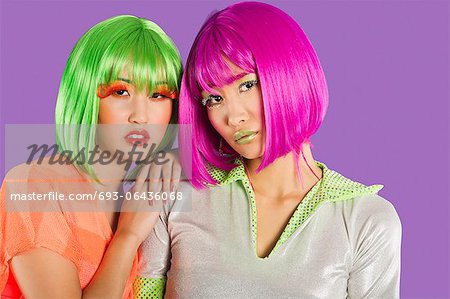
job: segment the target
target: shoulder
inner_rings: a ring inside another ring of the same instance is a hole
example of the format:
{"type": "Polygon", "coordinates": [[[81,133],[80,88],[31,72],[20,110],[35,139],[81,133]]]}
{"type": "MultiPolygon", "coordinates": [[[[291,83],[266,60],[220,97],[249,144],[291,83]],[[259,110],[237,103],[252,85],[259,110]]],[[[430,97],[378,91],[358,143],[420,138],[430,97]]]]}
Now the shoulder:
{"type": "Polygon", "coordinates": [[[42,176],[40,175],[41,171],[40,168],[35,165],[24,163],[12,167],[6,174],[3,180],[1,189],[2,193],[1,194],[3,198],[8,193],[15,192],[24,193],[29,190],[29,183],[34,181],[42,176]]]}
{"type": "Polygon", "coordinates": [[[181,182],[177,191],[181,192],[184,196],[188,196],[192,198],[202,198],[209,197],[212,191],[215,190],[222,188],[222,186],[215,186],[205,187],[201,189],[198,189],[193,186],[190,181],[186,180],[181,182]]]}
{"type": "Polygon", "coordinates": [[[357,222],[358,224],[371,223],[372,225],[400,227],[401,225],[399,216],[393,204],[389,201],[378,194],[378,193],[384,186],[380,184],[370,185],[366,185],[345,176],[334,170],[328,168],[322,163],[318,163],[324,171],[324,178],[316,196],[333,204],[336,209],[342,209],[341,212],[348,222],[357,222]]]}
{"type": "Polygon", "coordinates": [[[348,226],[349,233],[356,238],[364,238],[370,235],[389,240],[390,241],[399,241],[393,243],[400,243],[402,231],[402,226],[400,218],[393,204],[388,200],[377,194],[367,194],[353,199],[341,202],[343,216],[348,226]]]}
{"type": "Polygon", "coordinates": [[[4,182],[14,181],[28,179],[31,171],[34,167],[33,165],[25,163],[24,163],[17,165],[10,169],[8,171],[5,175],[4,180],[4,182]]]}
{"type": "Polygon", "coordinates": [[[203,190],[196,190],[187,179],[182,179],[174,193],[172,193],[167,197],[169,198],[163,206],[162,212],[166,216],[171,213],[191,211],[192,210],[193,198],[197,199],[199,196],[199,194],[202,194],[203,190]]]}
{"type": "Polygon", "coordinates": [[[203,212],[210,211],[211,205],[219,203],[228,202],[230,199],[230,185],[220,186],[222,185],[203,187],[205,188],[199,189],[195,188],[188,180],[181,182],[176,191],[176,199],[168,201],[168,202],[164,207],[165,213],[178,212],[191,212],[189,211],[203,212]]]}
{"type": "MultiPolygon", "coordinates": [[[[62,201],[56,200],[56,193],[59,196],[70,193],[77,194],[86,193],[91,190],[90,185],[85,183],[81,184],[80,182],[87,182],[84,178],[74,166],[69,164],[51,164],[46,157],[41,161],[34,160],[29,163],[23,163],[15,166],[8,171],[2,183],[0,198],[1,210],[21,212],[44,211],[60,212],[63,210],[69,211],[73,207],[74,201],[62,201]]],[[[46,216],[45,212],[41,215],[46,216]]]]}
{"type": "Polygon", "coordinates": [[[44,178],[50,179],[55,178],[70,178],[81,177],[81,175],[74,165],[70,164],[65,164],[55,163],[51,161],[48,157],[41,160],[34,160],[28,163],[24,163],[17,165],[9,170],[5,176],[5,180],[14,180],[18,181],[29,180],[44,178]]]}
{"type": "Polygon", "coordinates": [[[392,203],[378,194],[368,194],[361,196],[357,197],[351,200],[345,201],[347,210],[354,217],[363,220],[368,220],[370,219],[393,224],[396,223],[400,224],[400,219],[395,207],[392,203]]]}

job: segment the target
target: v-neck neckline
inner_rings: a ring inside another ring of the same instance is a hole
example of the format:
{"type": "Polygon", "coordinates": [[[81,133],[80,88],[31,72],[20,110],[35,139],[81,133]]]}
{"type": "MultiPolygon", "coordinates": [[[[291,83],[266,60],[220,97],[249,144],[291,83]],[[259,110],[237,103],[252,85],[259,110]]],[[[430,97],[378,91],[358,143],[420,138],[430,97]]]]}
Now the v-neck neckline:
{"type": "Polygon", "coordinates": [[[255,195],[253,190],[249,179],[247,173],[242,179],[244,186],[244,188],[250,200],[250,204],[252,228],[252,243],[255,255],[257,259],[262,260],[266,260],[272,257],[273,254],[277,251],[280,246],[286,242],[303,223],[297,226],[295,225],[294,220],[298,218],[298,214],[301,212],[310,210],[308,204],[317,192],[323,180],[323,176],[325,173],[324,165],[319,162],[315,163],[322,169],[323,173],[322,178],[315,183],[305,195],[296,207],[294,211],[290,217],[281,234],[278,238],[275,244],[267,256],[261,258],[258,254],[258,242],[257,229],[258,225],[257,220],[257,211],[255,195]]]}
{"type": "Polygon", "coordinates": [[[275,245],[266,257],[259,257],[257,253],[257,215],[255,197],[249,180],[241,160],[235,159],[236,167],[228,171],[223,170],[212,166],[208,168],[210,175],[217,181],[219,186],[230,185],[238,181],[242,183],[250,208],[251,237],[254,254],[259,260],[266,260],[272,257],[279,249],[284,244],[289,240],[318,209],[324,202],[334,202],[352,199],[362,195],[375,194],[385,186],[379,184],[367,186],[358,182],[352,180],[328,168],[323,162],[315,161],[316,165],[322,169],[322,177],[307,193],[303,199],[297,206],[295,210],[277,241],[275,245]]]}

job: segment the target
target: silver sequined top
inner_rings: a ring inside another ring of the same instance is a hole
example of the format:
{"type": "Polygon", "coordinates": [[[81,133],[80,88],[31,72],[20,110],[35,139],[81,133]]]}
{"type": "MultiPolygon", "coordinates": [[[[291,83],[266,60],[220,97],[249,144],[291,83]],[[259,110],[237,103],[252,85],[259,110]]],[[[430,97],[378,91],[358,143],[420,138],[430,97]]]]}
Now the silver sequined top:
{"type": "Polygon", "coordinates": [[[165,292],[165,298],[373,298],[399,298],[401,228],[401,223],[393,205],[377,194],[383,185],[366,186],[351,180],[328,168],[322,162],[315,162],[323,171],[323,177],[307,194],[298,206],[274,248],[267,258],[259,258],[256,253],[256,210],[254,195],[242,164],[227,173],[219,170],[213,170],[213,175],[222,185],[201,191],[192,191],[187,184],[182,187],[186,193],[192,192],[192,200],[177,201],[168,205],[162,213],[153,231],[140,248],[140,273],[134,284],[136,298],[161,298],[165,292]]]}

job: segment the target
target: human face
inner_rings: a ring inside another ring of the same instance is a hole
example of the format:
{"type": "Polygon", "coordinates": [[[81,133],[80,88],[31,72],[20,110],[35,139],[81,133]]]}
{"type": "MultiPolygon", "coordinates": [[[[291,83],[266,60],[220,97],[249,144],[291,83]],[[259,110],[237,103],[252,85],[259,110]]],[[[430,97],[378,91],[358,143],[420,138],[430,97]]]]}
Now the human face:
{"type": "Polygon", "coordinates": [[[167,89],[166,85],[162,84],[150,92],[147,89],[139,91],[129,78],[127,71],[123,71],[117,80],[107,85],[101,85],[98,87],[99,107],[98,122],[102,134],[97,134],[97,143],[102,148],[112,150],[121,150],[127,153],[135,144],[139,148],[145,148],[149,149],[151,144],[159,145],[166,130],[172,114],[172,101],[176,96],[176,92],[167,89]]]}
{"type": "MultiPolygon", "coordinates": [[[[225,141],[239,154],[247,159],[255,159],[263,156],[265,144],[265,130],[263,116],[264,114],[261,90],[256,73],[249,73],[231,83],[220,88],[214,87],[212,94],[205,91],[202,92],[202,103],[207,111],[208,117],[212,125],[225,141]]],[[[244,74],[243,70],[233,65],[232,69],[235,74],[244,74]]]]}

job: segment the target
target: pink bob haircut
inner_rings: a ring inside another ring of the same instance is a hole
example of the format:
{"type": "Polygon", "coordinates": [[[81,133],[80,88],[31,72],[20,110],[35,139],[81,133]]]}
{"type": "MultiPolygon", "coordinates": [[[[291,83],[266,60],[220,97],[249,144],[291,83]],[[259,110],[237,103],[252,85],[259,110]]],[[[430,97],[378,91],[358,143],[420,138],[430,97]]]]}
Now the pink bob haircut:
{"type": "MultiPolygon", "coordinates": [[[[291,17],[281,10],[271,5],[255,2],[242,2],[230,6],[209,16],[197,35],[189,54],[180,89],[179,124],[191,124],[189,130],[179,129],[181,162],[185,169],[192,169],[191,179],[194,187],[199,188],[219,183],[209,174],[208,169],[211,165],[227,171],[236,166],[233,158],[229,159],[220,154],[218,150],[221,137],[210,124],[205,107],[201,105],[202,89],[210,92],[212,87],[221,87],[230,83],[239,78],[230,71],[226,59],[247,73],[255,73],[258,77],[262,93],[264,112],[264,123],[266,132],[264,153],[258,172],[278,158],[292,152],[297,162],[304,142],[310,143],[310,137],[317,131],[325,116],[328,104],[328,90],[324,74],[317,56],[309,40],[301,28],[291,17]]],[[[223,143],[223,152],[239,157],[237,153],[228,145],[223,143]]]]}

